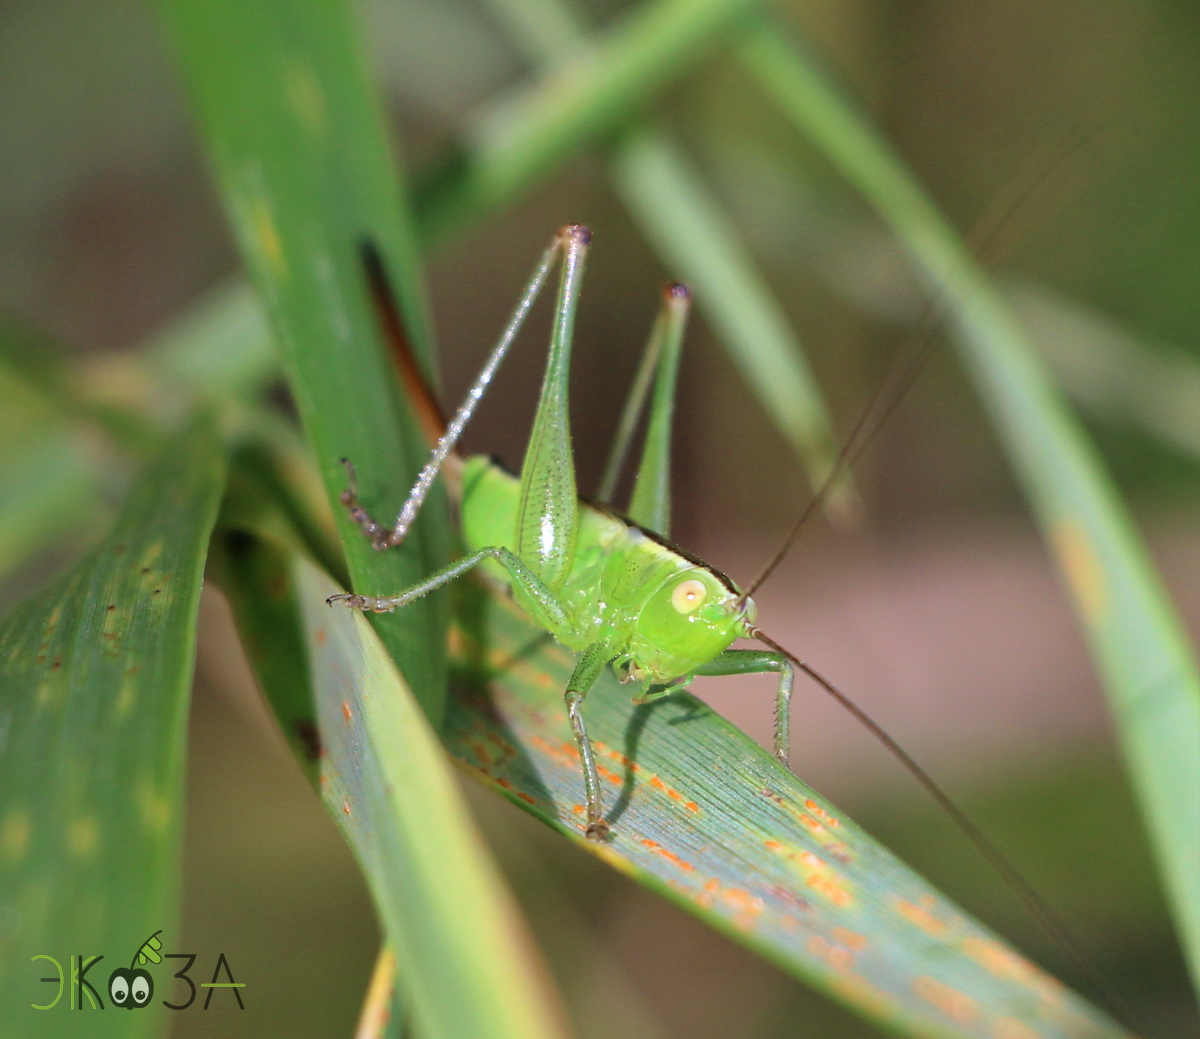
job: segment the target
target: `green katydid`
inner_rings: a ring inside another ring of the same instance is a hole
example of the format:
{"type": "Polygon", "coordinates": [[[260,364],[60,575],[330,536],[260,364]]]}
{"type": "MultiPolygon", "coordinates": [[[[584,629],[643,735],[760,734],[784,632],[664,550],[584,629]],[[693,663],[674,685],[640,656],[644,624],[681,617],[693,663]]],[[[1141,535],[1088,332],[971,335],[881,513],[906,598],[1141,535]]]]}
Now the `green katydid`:
{"type": "Polygon", "coordinates": [[[654,383],[646,436],[627,515],[580,500],[576,490],[568,421],[568,382],[573,325],[590,233],[577,224],[561,230],[543,254],[512,315],[461,406],[444,430],[391,528],[378,524],[358,503],[353,474],[341,501],[378,550],[402,544],[439,472],[454,467],[461,481],[463,538],[469,554],[394,597],[336,594],[330,600],[368,611],[389,612],[433,591],[482,563],[510,587],[516,602],[533,620],[580,656],[564,694],[583,769],[587,836],[601,840],[608,831],[582,709],[586,693],[606,666],[612,665],[622,680],[639,685],[638,702],[646,702],[685,688],[695,677],[777,672],[774,754],[787,765],[790,699],[797,669],[810,676],[869,728],[934,796],[1013,885],[1027,887],[904,750],[825,678],[774,642],[756,626],[756,609],[750,595],[773,570],[834,481],[861,451],[866,418],[877,403],[893,404],[882,390],[863,415],[832,469],[777,554],[744,592],[716,569],[666,541],[670,514],[668,467],[675,381],[690,295],[682,285],[669,285],[620,424],[601,493],[611,494],[638,416],[654,383]],[[482,455],[459,461],[452,451],[560,256],[563,268],[543,386],[519,480],[482,455]],[[729,649],[738,637],[761,641],[767,650],[729,649]]]}
{"type": "MultiPolygon", "coordinates": [[[[657,369],[649,426],[627,517],[579,500],[572,461],[567,402],[573,325],[590,233],[578,225],[562,229],[543,255],[509,323],[419,477],[392,529],[377,524],[358,504],[353,485],[342,499],[378,549],[393,547],[403,542],[435,477],[444,465],[561,253],[563,271],[544,382],[519,481],[481,455],[467,459],[462,468],[462,528],[468,555],[393,598],[342,594],[329,600],[376,612],[392,611],[438,588],[486,560],[507,580],[518,606],[579,658],[564,695],[581,760],[586,798],[586,834],[600,840],[607,834],[598,778],[582,710],[584,698],[605,667],[612,665],[622,680],[639,685],[638,703],[685,688],[695,676],[774,672],[779,674],[774,749],[779,760],[787,762],[789,703],[795,674],[792,660],[784,652],[729,649],[737,638],[759,638],[754,602],[720,572],[664,541],[669,524],[668,463],[674,382],[690,295],[682,285],[669,286],[647,350],[657,369]]],[[[643,395],[634,389],[622,428],[631,428],[643,395]]],[[[618,437],[617,462],[628,438],[618,437]]]]}
{"type": "Polygon", "coordinates": [[[611,665],[621,680],[639,686],[634,702],[645,703],[685,688],[695,677],[778,673],[774,735],[774,754],[787,767],[790,700],[797,670],[807,674],[872,732],[939,803],[1050,934],[1103,992],[1110,989],[1080,957],[1058,918],[1021,875],[911,757],[879,725],[818,672],[775,642],[758,627],[751,593],[763,583],[794,544],[809,517],[870,440],[869,418],[882,421],[909,387],[930,346],[902,364],[869,403],[831,469],[776,554],[744,591],[719,571],[667,541],[670,513],[668,466],[675,383],[690,296],[684,285],[669,285],[621,420],[601,490],[606,498],[613,492],[637,419],[651,396],[645,439],[627,514],[578,498],[567,416],[572,333],[590,232],[580,225],[562,228],[544,252],[513,313],[461,406],[445,427],[391,528],[377,523],[358,503],[353,467],[346,462],[351,484],[341,497],[352,519],[381,551],[402,544],[438,474],[452,468],[460,485],[462,534],[468,554],[394,597],[336,594],[328,600],[366,611],[388,612],[404,606],[482,565],[508,586],[518,607],[578,657],[564,695],[584,777],[587,837],[601,841],[608,835],[597,770],[583,715],[583,699],[605,668],[611,665]],[[484,455],[461,460],[453,450],[559,258],[563,266],[545,375],[520,477],[515,477],[484,455]],[[766,650],[730,649],[739,637],[760,641],[766,650]]]}

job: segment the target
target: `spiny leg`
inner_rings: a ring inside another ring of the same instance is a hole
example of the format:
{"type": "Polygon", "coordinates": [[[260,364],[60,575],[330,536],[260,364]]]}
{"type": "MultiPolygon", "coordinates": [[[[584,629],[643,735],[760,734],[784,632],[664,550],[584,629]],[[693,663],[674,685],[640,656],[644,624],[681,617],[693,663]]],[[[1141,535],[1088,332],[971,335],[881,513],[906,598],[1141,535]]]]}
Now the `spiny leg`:
{"type": "MultiPolygon", "coordinates": [[[[523,605],[537,624],[550,631],[563,630],[569,622],[566,612],[553,594],[514,553],[501,547],[488,547],[465,556],[395,597],[378,597],[341,593],[328,597],[327,604],[339,603],[365,611],[388,612],[400,608],[450,582],[487,558],[493,558],[507,569],[514,584],[519,586],[527,599],[523,605]]],[[[585,788],[587,821],[586,835],[591,839],[604,840],[610,830],[603,817],[598,772],[582,713],[582,701],[614,654],[598,642],[586,648],[580,657],[569,681],[564,696],[573,733],[579,751],[585,788]]]]}
{"type": "Polygon", "coordinates": [[[389,612],[402,607],[447,584],[487,558],[494,559],[507,570],[513,583],[524,595],[522,605],[535,623],[551,632],[563,630],[569,626],[569,619],[565,610],[553,592],[511,551],[502,547],[484,547],[437,571],[424,580],[395,596],[385,597],[368,596],[352,593],[340,593],[328,597],[327,604],[341,603],[349,607],[371,612],[389,612]]]}
{"type": "Polygon", "coordinates": [[[373,519],[370,515],[358,502],[356,472],[354,467],[348,459],[342,457],[341,462],[346,469],[348,477],[348,487],[340,494],[340,501],[346,506],[350,519],[361,528],[364,534],[371,539],[373,548],[380,550],[389,547],[389,539],[393,533],[393,529],[382,525],[373,519]]]}
{"type": "Polygon", "coordinates": [[[582,711],[583,700],[613,655],[602,643],[593,643],[583,651],[570,678],[564,696],[575,740],[579,751],[585,789],[587,825],[586,836],[594,840],[604,840],[609,834],[609,824],[604,820],[598,773],[590,740],[587,734],[582,711]]]}
{"type": "Polygon", "coordinates": [[[354,468],[346,459],[341,460],[349,472],[350,486],[341,494],[341,500],[348,510],[351,518],[371,538],[373,547],[379,550],[397,546],[405,539],[438,473],[460,438],[465,427],[516,337],[548,276],[560,250],[568,251],[571,243],[581,236],[586,238],[587,230],[573,226],[561,229],[543,254],[514,311],[467,395],[435,446],[399,513],[394,527],[386,527],[373,519],[358,503],[354,468]]]}
{"type": "Polygon", "coordinates": [[[695,674],[702,676],[726,676],[757,673],[777,673],[781,676],[777,688],[774,733],[774,754],[786,767],[787,763],[790,737],[790,702],[794,684],[795,668],[791,661],[783,654],[766,650],[729,649],[724,651],[711,661],[697,669],[695,674]]]}

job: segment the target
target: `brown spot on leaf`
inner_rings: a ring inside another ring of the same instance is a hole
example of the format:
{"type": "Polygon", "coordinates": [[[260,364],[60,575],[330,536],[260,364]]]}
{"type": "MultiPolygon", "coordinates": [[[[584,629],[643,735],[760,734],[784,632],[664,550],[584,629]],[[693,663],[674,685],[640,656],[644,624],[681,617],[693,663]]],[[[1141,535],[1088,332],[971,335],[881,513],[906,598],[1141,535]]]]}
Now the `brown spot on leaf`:
{"type": "Polygon", "coordinates": [[[323,747],[318,728],[310,718],[297,719],[293,724],[293,731],[300,745],[306,760],[313,762],[317,761],[323,752],[323,747]]]}

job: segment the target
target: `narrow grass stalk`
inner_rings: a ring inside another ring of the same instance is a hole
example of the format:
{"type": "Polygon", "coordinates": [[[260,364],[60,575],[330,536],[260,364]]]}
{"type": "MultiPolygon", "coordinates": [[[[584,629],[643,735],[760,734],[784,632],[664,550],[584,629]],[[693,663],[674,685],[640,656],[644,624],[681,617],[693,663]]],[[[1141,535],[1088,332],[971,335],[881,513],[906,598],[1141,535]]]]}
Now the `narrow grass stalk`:
{"type": "Polygon", "coordinates": [[[1130,772],[1142,805],[1196,984],[1200,986],[1200,752],[1200,679],[1181,627],[1129,517],[1070,410],[1066,408],[1009,309],[942,216],[863,117],[846,102],[810,58],[767,21],[752,25],[738,46],[744,65],[795,124],[878,210],[910,255],[952,321],[965,361],[990,412],[1074,600],[1107,692],[1130,772]]]}

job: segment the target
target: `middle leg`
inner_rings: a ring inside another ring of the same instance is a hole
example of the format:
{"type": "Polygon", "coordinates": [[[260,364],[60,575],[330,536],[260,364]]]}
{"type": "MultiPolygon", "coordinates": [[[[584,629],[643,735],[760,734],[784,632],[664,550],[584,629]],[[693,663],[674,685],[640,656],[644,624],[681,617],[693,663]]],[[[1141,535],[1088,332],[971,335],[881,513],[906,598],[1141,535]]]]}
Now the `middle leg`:
{"type": "Polygon", "coordinates": [[[774,731],[774,755],[787,766],[790,737],[790,702],[794,684],[795,669],[790,660],[781,653],[762,650],[727,649],[711,661],[697,669],[695,674],[702,676],[726,676],[757,673],[776,673],[780,676],[777,688],[774,731]]]}

